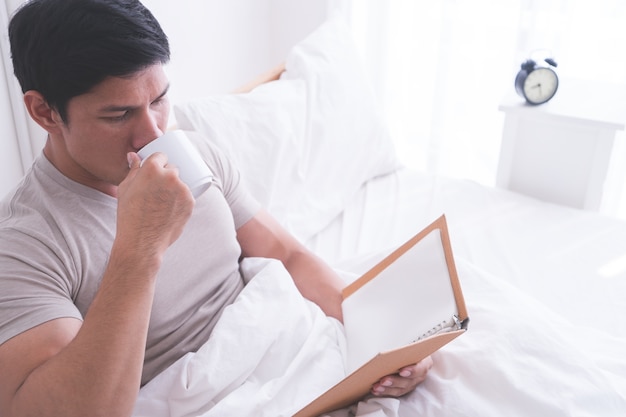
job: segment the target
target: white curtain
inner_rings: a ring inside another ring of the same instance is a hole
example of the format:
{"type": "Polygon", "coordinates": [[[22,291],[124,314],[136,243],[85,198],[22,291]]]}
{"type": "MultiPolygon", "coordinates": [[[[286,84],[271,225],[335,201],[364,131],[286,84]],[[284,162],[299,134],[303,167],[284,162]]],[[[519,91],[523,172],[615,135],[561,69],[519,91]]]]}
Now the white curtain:
{"type": "MultiPolygon", "coordinates": [[[[551,56],[557,61],[559,76],[564,77],[626,84],[626,3],[622,0],[451,0],[425,1],[421,0],[352,0],[351,21],[355,36],[369,67],[400,154],[406,165],[448,176],[471,179],[487,185],[495,184],[504,115],[497,109],[504,96],[514,90],[514,79],[521,63],[527,58],[551,56]]],[[[625,138],[617,138],[615,152],[618,156],[623,155],[622,144],[625,138]]],[[[607,187],[607,192],[620,193],[621,189],[607,187]]],[[[626,193],[610,196],[617,200],[626,193]]],[[[624,208],[620,213],[609,213],[624,217],[624,208]]],[[[621,163],[619,156],[614,164],[621,163]]]]}
{"type": "Polygon", "coordinates": [[[24,0],[4,0],[0,5],[0,27],[2,31],[0,38],[0,132],[1,137],[0,148],[0,198],[11,190],[30,166],[35,156],[39,154],[45,140],[46,135],[44,131],[30,119],[23,104],[22,93],[16,78],[14,77],[12,64],[10,58],[10,48],[7,30],[9,18],[24,0]]]}

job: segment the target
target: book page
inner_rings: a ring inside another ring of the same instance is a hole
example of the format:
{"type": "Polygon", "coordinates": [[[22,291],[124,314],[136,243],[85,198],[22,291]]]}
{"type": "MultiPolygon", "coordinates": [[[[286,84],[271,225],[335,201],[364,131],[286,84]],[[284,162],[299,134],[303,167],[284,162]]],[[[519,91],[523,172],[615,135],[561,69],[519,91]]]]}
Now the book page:
{"type": "Polygon", "coordinates": [[[342,304],[347,341],[347,350],[348,372],[352,372],[377,354],[406,345],[420,338],[442,323],[450,321],[453,315],[458,313],[442,242],[441,230],[434,229],[376,276],[345,298],[342,304]]]}

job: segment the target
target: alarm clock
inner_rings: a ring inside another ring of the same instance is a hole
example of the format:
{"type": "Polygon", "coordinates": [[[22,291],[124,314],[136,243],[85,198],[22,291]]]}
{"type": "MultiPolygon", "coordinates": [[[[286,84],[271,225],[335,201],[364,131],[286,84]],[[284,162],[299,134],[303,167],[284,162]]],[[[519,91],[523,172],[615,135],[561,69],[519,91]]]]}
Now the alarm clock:
{"type": "Polygon", "coordinates": [[[555,94],[558,88],[559,82],[557,74],[554,69],[557,65],[555,61],[551,58],[547,58],[543,60],[547,65],[540,64],[533,60],[529,59],[522,63],[519,71],[515,79],[515,87],[518,94],[525,99],[527,103],[534,105],[542,104],[550,100],[555,94]]]}

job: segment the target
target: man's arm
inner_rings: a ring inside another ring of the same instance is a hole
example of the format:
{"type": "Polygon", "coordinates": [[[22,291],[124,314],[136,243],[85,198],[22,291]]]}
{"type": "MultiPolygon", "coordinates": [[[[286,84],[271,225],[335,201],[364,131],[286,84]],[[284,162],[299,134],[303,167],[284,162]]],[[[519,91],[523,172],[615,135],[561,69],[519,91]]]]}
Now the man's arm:
{"type": "Polygon", "coordinates": [[[103,280],[104,287],[99,292],[82,324],[78,319],[65,318],[49,321],[14,337],[0,346],[0,364],[2,383],[0,387],[0,415],[8,417],[17,416],[90,416],[109,415],[123,416],[130,415],[139,388],[152,293],[152,285],[131,284],[132,279],[150,281],[126,268],[124,274],[108,270],[103,280]],[[115,280],[120,275],[126,275],[125,283],[115,280]]]}
{"type": "Polygon", "coordinates": [[[342,321],[342,312],[341,308],[342,296],[341,292],[345,284],[332,268],[310,251],[289,233],[272,217],[266,211],[262,210],[237,230],[237,238],[242,248],[243,256],[248,257],[262,257],[278,259],[283,263],[291,275],[298,289],[304,297],[316,303],[326,314],[342,321]]]}
{"type": "Polygon", "coordinates": [[[130,416],[139,390],[149,321],[152,305],[156,277],[165,251],[180,235],[193,207],[193,199],[189,190],[178,178],[176,170],[165,168],[166,160],[163,154],[148,158],[141,168],[138,157],[132,153],[132,169],[118,190],[118,219],[116,236],[108,264],[99,289],[82,323],[74,319],[56,319],[30,329],[0,345],[0,415],[4,417],[51,416],[130,416]]]}

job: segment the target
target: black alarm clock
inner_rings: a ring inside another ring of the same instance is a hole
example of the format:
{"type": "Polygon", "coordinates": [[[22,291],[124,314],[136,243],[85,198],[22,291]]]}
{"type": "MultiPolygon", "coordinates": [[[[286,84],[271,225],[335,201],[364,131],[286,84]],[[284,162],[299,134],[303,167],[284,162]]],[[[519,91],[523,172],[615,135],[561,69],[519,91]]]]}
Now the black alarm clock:
{"type": "Polygon", "coordinates": [[[551,58],[547,58],[542,61],[547,65],[542,64],[530,59],[521,64],[521,67],[515,79],[515,86],[517,93],[525,99],[527,103],[534,105],[542,104],[550,100],[555,94],[558,88],[559,82],[557,74],[554,69],[557,65],[555,61],[551,58]]]}

